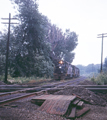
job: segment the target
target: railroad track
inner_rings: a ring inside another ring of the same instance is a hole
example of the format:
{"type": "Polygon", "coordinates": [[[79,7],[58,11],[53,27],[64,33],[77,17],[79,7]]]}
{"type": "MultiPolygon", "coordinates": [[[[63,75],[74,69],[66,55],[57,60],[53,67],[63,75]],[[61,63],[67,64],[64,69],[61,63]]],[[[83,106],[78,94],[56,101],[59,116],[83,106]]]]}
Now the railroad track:
{"type": "Polygon", "coordinates": [[[31,86],[25,85],[0,85],[0,92],[7,92],[16,91],[17,92],[18,91],[27,90],[28,92],[31,91],[33,92],[34,89],[36,91],[34,92],[42,90],[46,88],[52,88],[60,86],[64,86],[72,84],[72,85],[76,85],[80,83],[80,82],[85,80],[87,78],[85,77],[79,77],[81,78],[76,78],[69,80],[61,81],[57,81],[53,83],[48,83],[50,84],[43,85],[39,87],[38,87],[35,85],[36,86],[32,85],[33,86],[29,85],[31,86]]]}
{"type": "MultiPolygon", "coordinates": [[[[107,85],[102,85],[104,86],[100,85],[78,85],[80,82],[85,80],[87,78],[85,77],[79,77],[81,78],[77,78],[73,80],[69,80],[67,81],[54,83],[41,86],[42,87],[30,87],[29,89],[27,85],[27,89],[25,86],[21,88],[21,90],[14,91],[12,92],[8,92],[0,93],[0,106],[7,104],[11,102],[12,102],[22,99],[33,96],[40,95],[46,93],[48,92],[46,91],[54,92],[60,90],[65,88],[63,87],[70,86],[76,86],[80,87],[78,86],[84,87],[89,90],[94,91],[107,91],[107,85]]],[[[8,88],[7,91],[11,89],[12,88],[8,88]]],[[[2,89],[3,91],[3,87],[2,85],[2,89]]],[[[5,88],[6,90],[6,87],[5,88]]]]}
{"type": "MultiPolygon", "coordinates": [[[[71,81],[70,79],[69,81],[59,82],[54,83],[41,86],[42,87],[37,87],[31,86],[29,87],[31,88],[27,88],[30,86],[25,85],[22,86],[18,85],[13,86],[15,85],[5,85],[7,86],[3,85],[1,86],[0,89],[1,92],[5,92],[3,93],[0,93],[0,105],[9,104],[7,103],[13,102],[20,99],[25,99],[23,98],[34,96],[45,93],[45,92],[50,90],[51,92],[51,90],[54,91],[54,90],[57,91],[61,89],[62,88],[58,88],[56,87],[60,86],[64,85],[65,86],[69,84],[74,84],[74,80],[71,81]],[[6,92],[7,91],[14,91],[12,92],[6,92]],[[30,92],[32,93],[27,93],[30,92]]],[[[74,79],[76,80],[75,83],[78,83],[76,82],[81,80],[80,79],[74,79]]]]}
{"type": "Polygon", "coordinates": [[[22,99],[27,98],[33,96],[44,94],[46,91],[42,90],[38,92],[28,93],[19,93],[17,90],[17,93],[9,92],[11,93],[4,93],[4,95],[2,94],[0,94],[0,106],[7,104],[11,102],[12,102],[22,99]]]}

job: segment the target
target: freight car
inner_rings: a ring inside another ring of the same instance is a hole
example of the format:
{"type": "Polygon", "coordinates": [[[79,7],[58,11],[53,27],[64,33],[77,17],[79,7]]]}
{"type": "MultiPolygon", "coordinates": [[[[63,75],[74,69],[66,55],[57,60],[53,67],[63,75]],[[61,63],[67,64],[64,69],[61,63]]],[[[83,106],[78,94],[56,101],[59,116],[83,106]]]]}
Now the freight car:
{"type": "Polygon", "coordinates": [[[75,67],[77,66],[72,65],[69,63],[65,61],[61,61],[63,60],[59,61],[57,65],[55,66],[54,71],[54,79],[58,80],[63,79],[67,79],[71,78],[78,77],[80,76],[80,72],[79,68],[75,67]]]}

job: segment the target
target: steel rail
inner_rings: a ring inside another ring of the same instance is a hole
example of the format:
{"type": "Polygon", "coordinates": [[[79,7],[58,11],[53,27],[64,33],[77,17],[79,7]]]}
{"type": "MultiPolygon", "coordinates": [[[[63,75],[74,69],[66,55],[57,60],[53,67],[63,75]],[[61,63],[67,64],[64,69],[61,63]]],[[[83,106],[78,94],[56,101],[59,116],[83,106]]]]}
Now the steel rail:
{"type": "Polygon", "coordinates": [[[76,86],[80,87],[89,88],[107,88],[107,85],[73,85],[71,84],[66,86],[68,86],[68,87],[73,86],[77,87],[76,86]]]}
{"type": "Polygon", "coordinates": [[[85,88],[87,89],[94,92],[107,92],[107,88],[85,88]]]}
{"type": "MultiPolygon", "coordinates": [[[[0,96],[4,96],[18,93],[27,92],[25,93],[30,92],[34,92],[29,94],[28,95],[28,96],[34,94],[35,94],[39,91],[45,90],[46,91],[50,93],[51,92],[57,91],[61,89],[62,88],[58,88],[58,86],[63,86],[64,85],[65,86],[69,84],[73,84],[81,80],[82,78],[84,81],[84,77],[80,78],[82,77],[78,78],[76,80],[76,78],[72,80],[65,81],[61,81],[53,84],[52,83],[50,84],[44,85],[40,87],[28,88],[26,88],[16,91],[4,93],[1,93],[0,96]]],[[[16,100],[21,97],[17,97],[12,100],[16,100]]],[[[2,101],[1,104],[4,103],[5,103],[6,99],[5,101],[2,101]]],[[[25,96],[27,95],[25,95],[20,98],[23,98],[25,96]]],[[[12,101],[10,98],[8,101],[12,101]]],[[[11,88],[7,89],[7,92],[9,89],[11,88]]]]}
{"type": "Polygon", "coordinates": [[[0,101],[0,106],[4,105],[8,103],[16,101],[20,99],[23,99],[27,97],[38,95],[44,94],[46,91],[47,90],[40,90],[42,91],[30,93],[25,95],[20,95],[22,96],[15,97],[8,99],[0,101]]]}
{"type": "MultiPolygon", "coordinates": [[[[4,96],[18,93],[27,92],[25,93],[30,92],[37,92],[41,90],[44,90],[40,87],[35,87],[33,88],[26,88],[19,90],[10,92],[0,93],[0,96],[4,96]]],[[[8,92],[10,89],[7,89],[8,92]]]]}

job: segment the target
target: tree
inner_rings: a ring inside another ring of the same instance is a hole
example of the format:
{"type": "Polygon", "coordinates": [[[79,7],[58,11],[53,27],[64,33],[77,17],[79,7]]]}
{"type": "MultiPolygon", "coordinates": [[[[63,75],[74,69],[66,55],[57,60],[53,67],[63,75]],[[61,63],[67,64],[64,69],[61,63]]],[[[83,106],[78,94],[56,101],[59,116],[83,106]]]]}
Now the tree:
{"type": "Polygon", "coordinates": [[[2,33],[1,31],[0,33],[0,75],[3,75],[5,71],[5,62],[6,56],[5,58],[6,52],[6,45],[7,35],[2,33]]]}
{"type": "Polygon", "coordinates": [[[104,70],[107,71],[107,58],[106,56],[104,63],[104,70]]]}
{"type": "MultiPolygon", "coordinates": [[[[48,62],[49,62],[49,66],[52,66],[52,63],[50,58],[49,56],[50,46],[47,40],[46,36],[48,25],[48,18],[42,15],[38,12],[38,8],[36,2],[37,1],[29,0],[10,0],[13,2],[19,7],[17,7],[19,12],[20,13],[16,16],[18,17],[20,22],[19,26],[13,28],[12,38],[14,39],[11,46],[10,60],[10,64],[11,72],[13,76],[25,76],[38,75],[42,76],[39,74],[37,74],[37,69],[38,69],[35,64],[38,62],[36,58],[37,58],[38,54],[39,56],[43,56],[45,62],[43,63],[48,62]]],[[[52,69],[52,67],[51,68],[47,66],[46,67],[45,69],[52,69]]]]}
{"type": "Polygon", "coordinates": [[[88,73],[95,72],[95,65],[94,64],[90,64],[86,66],[86,72],[88,73]]]}
{"type": "Polygon", "coordinates": [[[60,29],[54,25],[53,24],[50,28],[48,38],[49,43],[50,41],[52,48],[53,53],[54,52],[56,58],[57,56],[57,59],[64,59],[64,60],[69,62],[71,63],[73,61],[74,57],[75,54],[71,52],[76,48],[78,40],[77,36],[75,32],[70,32],[69,28],[68,31],[67,29],[65,33],[63,33],[61,29],[60,29]]]}
{"type": "MultiPolygon", "coordinates": [[[[71,63],[73,59],[75,54],[71,52],[76,48],[77,44],[77,40],[78,42],[77,36],[75,32],[70,32],[70,30],[66,30],[64,34],[61,29],[55,26],[57,25],[52,25],[49,21],[46,16],[44,16],[38,12],[38,7],[36,3],[36,0],[11,0],[15,5],[18,10],[18,14],[15,16],[19,18],[19,25],[12,28],[10,37],[9,52],[9,71],[11,75],[15,77],[20,76],[33,76],[31,75],[42,76],[46,75],[48,76],[52,75],[53,71],[53,63],[56,59],[52,59],[51,55],[54,55],[54,58],[63,59],[71,63]]],[[[1,46],[0,51],[2,55],[5,55],[5,50],[4,46],[6,46],[4,40],[4,38],[6,42],[7,38],[7,33],[5,33],[1,38],[1,46]]]]}
{"type": "Polygon", "coordinates": [[[80,70],[81,75],[90,75],[92,73],[99,73],[100,64],[90,64],[86,66],[81,65],[77,65],[77,66],[80,70]]]}
{"type": "Polygon", "coordinates": [[[65,60],[71,63],[73,60],[75,55],[76,54],[71,52],[76,48],[76,47],[78,43],[76,42],[78,42],[78,38],[75,32],[70,32],[70,30],[66,30],[65,37],[65,50],[64,55],[65,53],[64,58],[65,60]]]}

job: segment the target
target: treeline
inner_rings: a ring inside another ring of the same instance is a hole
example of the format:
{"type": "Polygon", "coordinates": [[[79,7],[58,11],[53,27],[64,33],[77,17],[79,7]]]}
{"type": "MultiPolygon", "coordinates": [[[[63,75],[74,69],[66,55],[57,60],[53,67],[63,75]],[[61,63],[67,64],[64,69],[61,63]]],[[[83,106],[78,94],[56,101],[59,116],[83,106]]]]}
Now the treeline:
{"type": "Polygon", "coordinates": [[[98,73],[100,69],[100,64],[95,64],[97,65],[93,64],[90,64],[86,66],[81,65],[77,65],[77,66],[80,70],[80,74],[83,75],[88,75],[92,73],[98,73]]]}
{"type": "MultiPolygon", "coordinates": [[[[48,18],[40,13],[39,14],[38,8],[38,4],[37,6],[36,0],[11,0],[15,7],[18,11],[18,13],[15,17],[19,18],[19,22],[18,26],[11,26],[11,30],[9,48],[8,69],[8,73],[13,77],[18,77],[20,76],[25,77],[36,76],[43,77],[44,75],[48,77],[53,75],[53,71],[56,59],[63,59],[71,63],[73,60],[75,55],[72,51],[76,48],[78,40],[76,33],[69,30],[68,29],[64,32],[59,28],[55,25],[52,25],[48,18]]],[[[0,75],[4,75],[5,71],[5,63],[6,47],[7,37],[8,35],[6,31],[2,32],[0,32],[0,75]]]]}
{"type": "MultiPolygon", "coordinates": [[[[92,73],[100,73],[101,69],[101,64],[90,64],[86,66],[81,65],[77,65],[77,66],[80,70],[81,75],[90,75],[92,73]]],[[[102,70],[103,72],[107,72],[107,57],[106,57],[102,66],[102,70]]]]}

